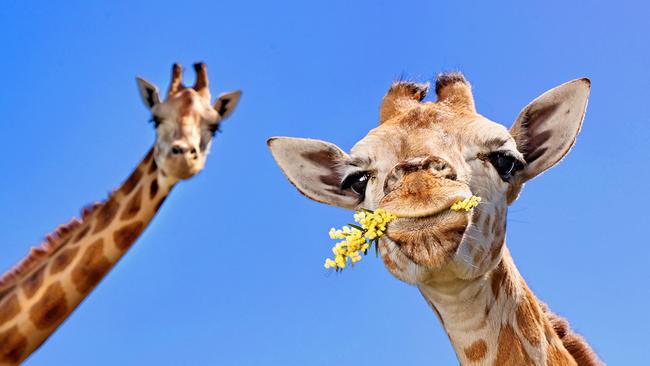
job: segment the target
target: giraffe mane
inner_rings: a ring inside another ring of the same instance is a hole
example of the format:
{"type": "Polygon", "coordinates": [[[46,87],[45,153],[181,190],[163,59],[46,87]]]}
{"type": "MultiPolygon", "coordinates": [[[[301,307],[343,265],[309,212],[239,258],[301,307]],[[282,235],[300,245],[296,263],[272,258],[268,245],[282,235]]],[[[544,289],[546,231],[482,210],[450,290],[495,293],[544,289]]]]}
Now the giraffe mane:
{"type": "Polygon", "coordinates": [[[581,335],[574,332],[571,328],[567,320],[551,311],[546,304],[538,300],[543,312],[546,316],[554,330],[562,342],[564,346],[579,366],[600,366],[604,365],[581,335]]]}
{"type": "MultiPolygon", "coordinates": [[[[119,188],[110,192],[106,200],[96,202],[85,207],[81,211],[81,219],[73,218],[67,223],[59,226],[51,233],[45,236],[44,241],[39,245],[31,248],[26,257],[21,260],[18,264],[4,273],[0,278],[0,300],[25,278],[35,270],[44,262],[55,254],[76,235],[80,236],[74,240],[78,240],[90,231],[90,221],[96,216],[101,216],[103,211],[107,211],[111,209],[118,194],[128,194],[135,186],[143,173],[140,167],[149,163],[153,157],[153,147],[137,167],[119,188]]],[[[152,165],[155,166],[155,160],[152,165]]]]}
{"type": "Polygon", "coordinates": [[[46,235],[42,243],[31,248],[26,256],[20,262],[0,276],[0,300],[8,293],[23,279],[39,267],[39,265],[55,254],[78,232],[80,228],[84,227],[93,213],[103,206],[113,195],[112,193],[106,201],[93,203],[83,208],[81,212],[81,219],[73,218],[67,223],[59,226],[51,233],[46,235]]]}

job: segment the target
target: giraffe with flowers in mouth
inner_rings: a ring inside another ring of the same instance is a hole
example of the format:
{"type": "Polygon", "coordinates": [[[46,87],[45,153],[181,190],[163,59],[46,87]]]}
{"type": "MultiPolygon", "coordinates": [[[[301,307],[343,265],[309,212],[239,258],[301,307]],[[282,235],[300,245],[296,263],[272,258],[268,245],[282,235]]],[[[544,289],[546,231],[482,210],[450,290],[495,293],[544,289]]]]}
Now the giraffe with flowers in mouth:
{"type": "MultiPolygon", "coordinates": [[[[590,81],[584,78],[571,81],[548,91],[525,107],[509,130],[477,113],[470,85],[460,72],[439,75],[435,84],[436,102],[424,102],[429,85],[402,81],[393,84],[381,103],[378,127],[374,128],[347,153],[332,143],[312,139],[280,137],[269,138],[268,144],[276,161],[291,183],[304,195],[316,201],[353,210],[384,210],[396,216],[378,242],[379,253],[387,269],[397,278],[416,286],[440,320],[462,365],[601,365],[600,361],[583,338],[571,330],[566,321],[553,313],[531,291],[515,266],[505,242],[507,209],[518,197],[525,183],[558,163],[570,150],[582,125],[590,89],[590,81]],[[449,210],[454,203],[474,196],[482,198],[474,210],[449,210]]],[[[340,263],[328,262],[330,266],[339,268],[340,263]]]]}

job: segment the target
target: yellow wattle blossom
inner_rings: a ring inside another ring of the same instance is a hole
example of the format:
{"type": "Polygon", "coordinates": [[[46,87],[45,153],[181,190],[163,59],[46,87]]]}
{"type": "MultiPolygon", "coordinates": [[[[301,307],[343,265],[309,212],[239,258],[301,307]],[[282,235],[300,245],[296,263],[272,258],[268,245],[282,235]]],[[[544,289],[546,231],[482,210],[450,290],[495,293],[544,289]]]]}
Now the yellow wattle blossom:
{"type": "MultiPolygon", "coordinates": [[[[354,221],[360,225],[350,224],[339,230],[331,228],[329,232],[330,239],[341,240],[332,249],[335,259],[327,258],[324,264],[325,268],[332,268],[338,271],[344,269],[348,263],[353,265],[361,260],[361,252],[365,255],[370,247],[375,243],[375,250],[378,250],[377,246],[380,237],[384,235],[389,222],[397,218],[396,215],[389,213],[382,209],[377,209],[374,212],[366,209],[354,213],[354,221]]],[[[464,210],[469,212],[481,202],[481,198],[477,196],[473,196],[455,203],[449,208],[454,211],[460,211],[464,210]]]]}
{"type": "Polygon", "coordinates": [[[390,221],[394,220],[396,216],[382,209],[378,209],[374,211],[366,210],[359,211],[354,214],[354,220],[361,225],[355,225],[345,226],[340,230],[333,228],[329,232],[330,239],[343,239],[332,248],[333,255],[335,255],[334,259],[327,258],[324,265],[327,268],[333,268],[338,271],[344,269],[349,261],[353,265],[361,260],[361,251],[365,255],[374,242],[377,247],[377,242],[386,230],[386,226],[390,221]]]}
{"type": "Polygon", "coordinates": [[[464,210],[468,212],[472,210],[475,207],[481,202],[481,198],[477,196],[472,196],[466,199],[462,200],[461,200],[453,204],[450,209],[454,211],[459,211],[464,210]]]}

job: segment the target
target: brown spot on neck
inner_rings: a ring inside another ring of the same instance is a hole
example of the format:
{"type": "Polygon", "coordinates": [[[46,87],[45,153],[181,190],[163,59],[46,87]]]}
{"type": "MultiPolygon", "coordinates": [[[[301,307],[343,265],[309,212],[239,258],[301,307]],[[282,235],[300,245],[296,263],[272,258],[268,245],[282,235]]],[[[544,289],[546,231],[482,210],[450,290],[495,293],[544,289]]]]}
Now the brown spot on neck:
{"type": "Polygon", "coordinates": [[[566,350],[559,348],[553,344],[549,344],[547,351],[547,365],[552,366],[566,366],[589,365],[587,364],[577,364],[571,357],[566,350]]]}
{"type": "Polygon", "coordinates": [[[157,169],[157,164],[154,158],[151,163],[149,167],[148,174],[153,174],[157,169]]]}
{"type": "Polygon", "coordinates": [[[115,231],[113,235],[113,238],[118,249],[123,250],[128,249],[139,236],[144,228],[144,223],[141,221],[137,221],[126,225],[115,231]]]}
{"type": "Polygon", "coordinates": [[[463,350],[467,359],[473,362],[477,362],[483,359],[487,352],[487,345],[485,340],[481,339],[474,342],[468,347],[463,350]]]}
{"type": "Polygon", "coordinates": [[[15,286],[11,286],[13,287],[10,287],[0,290],[0,301],[1,301],[8,295],[14,292],[15,290],[15,286]]]}
{"type": "Polygon", "coordinates": [[[127,195],[131,193],[133,189],[137,186],[143,175],[143,174],[140,168],[138,167],[135,171],[134,170],[130,176],[129,176],[120,189],[121,192],[125,195],[127,195]]]}
{"type": "Polygon", "coordinates": [[[103,252],[104,244],[103,239],[98,239],[86,249],[82,257],[73,270],[71,275],[72,281],[81,295],[89,293],[104,276],[110,268],[111,264],[108,259],[104,256],[103,252]]]}
{"type": "Polygon", "coordinates": [[[22,289],[26,297],[29,298],[33,297],[34,295],[42,285],[45,267],[45,265],[43,265],[35,271],[24,280],[22,284],[22,289]]]}
{"type": "Polygon", "coordinates": [[[153,199],[156,195],[159,189],[158,181],[157,178],[154,178],[151,183],[150,186],[149,196],[150,200],[154,200],[153,199]]]}
{"type": "Polygon", "coordinates": [[[540,345],[543,332],[542,323],[542,317],[541,310],[535,298],[528,288],[524,284],[524,290],[525,294],[517,306],[516,313],[517,326],[522,334],[532,346],[537,347],[540,345]]]}
{"type": "Polygon", "coordinates": [[[13,326],[7,330],[0,333],[0,364],[8,364],[13,365],[17,364],[24,359],[27,345],[27,338],[19,332],[17,326],[13,326]]]}
{"type": "Polygon", "coordinates": [[[20,304],[17,296],[18,295],[14,294],[0,302],[0,325],[2,325],[13,318],[19,313],[20,309],[20,304]]]}
{"type": "Polygon", "coordinates": [[[498,339],[498,345],[496,359],[493,365],[496,366],[513,366],[532,365],[533,363],[529,356],[526,352],[522,343],[517,337],[511,325],[506,324],[501,327],[498,339]]]}
{"type": "Polygon", "coordinates": [[[102,206],[97,213],[97,219],[95,227],[93,233],[97,233],[105,229],[113,220],[116,216],[120,206],[115,197],[116,196],[111,196],[102,206]]]}
{"type": "Polygon", "coordinates": [[[72,243],[74,243],[73,244],[78,242],[82,239],[87,235],[91,228],[90,225],[86,225],[86,226],[82,228],[80,232],[76,235],[72,243]]]}
{"type": "Polygon", "coordinates": [[[60,283],[57,282],[50,285],[39,300],[33,304],[29,312],[31,321],[37,329],[44,330],[59,324],[60,322],[64,320],[68,310],[65,293],[60,283]]]}
{"type": "Polygon", "coordinates": [[[133,218],[140,211],[141,207],[142,195],[143,187],[139,187],[134,195],[130,199],[127,203],[125,208],[120,216],[120,220],[128,220],[133,218]]]}
{"type": "Polygon", "coordinates": [[[72,246],[72,247],[62,250],[54,259],[50,267],[50,274],[55,274],[60,272],[64,270],[72,261],[76,255],[79,250],[79,246],[72,246]]]}
{"type": "Polygon", "coordinates": [[[512,296],[514,292],[515,283],[511,273],[505,262],[506,258],[504,258],[497,266],[492,272],[491,283],[491,287],[495,300],[498,300],[500,289],[503,289],[507,297],[508,296],[512,296]]]}

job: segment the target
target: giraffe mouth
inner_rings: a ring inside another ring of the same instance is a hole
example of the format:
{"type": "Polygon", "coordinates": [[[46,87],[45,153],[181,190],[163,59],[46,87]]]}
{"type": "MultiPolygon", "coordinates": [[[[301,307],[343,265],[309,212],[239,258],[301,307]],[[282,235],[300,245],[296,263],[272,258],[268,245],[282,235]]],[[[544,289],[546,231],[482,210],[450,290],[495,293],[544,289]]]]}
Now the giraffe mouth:
{"type": "Polygon", "coordinates": [[[416,177],[411,178],[417,178],[416,183],[410,184],[402,184],[382,198],[379,206],[387,211],[396,215],[401,218],[421,218],[434,217],[448,211],[451,206],[456,202],[471,197],[472,193],[467,184],[457,181],[435,177],[429,174],[421,174],[416,177]]]}
{"type": "Polygon", "coordinates": [[[450,205],[441,210],[434,211],[430,214],[425,216],[409,217],[400,216],[389,224],[386,233],[386,237],[395,244],[401,253],[416,264],[431,268],[438,268],[452,258],[470,223],[471,213],[453,211],[449,209],[450,205]]]}

